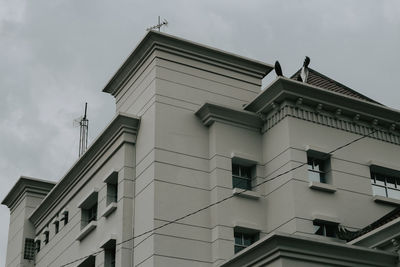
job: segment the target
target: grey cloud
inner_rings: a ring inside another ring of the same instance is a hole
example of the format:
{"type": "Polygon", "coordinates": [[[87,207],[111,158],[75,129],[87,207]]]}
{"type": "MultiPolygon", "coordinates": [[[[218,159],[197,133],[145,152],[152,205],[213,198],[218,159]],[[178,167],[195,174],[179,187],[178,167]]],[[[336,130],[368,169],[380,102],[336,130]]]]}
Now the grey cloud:
{"type": "MultiPolygon", "coordinates": [[[[241,1],[189,1],[185,0],[163,1],[43,1],[0,1],[0,144],[0,198],[3,198],[20,175],[29,175],[47,179],[58,180],[76,159],[78,131],[72,127],[72,120],[81,115],[84,102],[89,101],[90,137],[94,139],[114,115],[114,99],[100,91],[144,35],[146,28],[156,23],[158,14],[170,22],[165,32],[270,63],[280,59],[285,74],[290,75],[300,67],[305,55],[311,56],[311,67],[389,106],[399,109],[400,83],[398,79],[400,55],[397,50],[400,45],[400,3],[396,1],[363,1],[362,5],[357,1],[291,1],[263,1],[259,0],[241,1]]],[[[0,266],[4,265],[8,224],[8,208],[0,207],[0,266]]],[[[265,80],[274,79],[274,74],[265,80]]]]}

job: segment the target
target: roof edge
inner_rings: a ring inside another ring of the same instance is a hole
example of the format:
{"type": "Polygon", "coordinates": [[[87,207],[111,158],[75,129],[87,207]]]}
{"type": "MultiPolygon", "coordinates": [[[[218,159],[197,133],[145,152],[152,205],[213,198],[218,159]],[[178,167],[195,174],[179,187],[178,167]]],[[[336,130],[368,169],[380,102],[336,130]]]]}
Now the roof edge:
{"type": "Polygon", "coordinates": [[[293,98],[301,98],[305,101],[308,100],[316,105],[320,103],[325,105],[342,109],[343,112],[348,111],[352,113],[356,113],[366,117],[377,119],[377,120],[392,124],[400,125],[400,111],[383,105],[372,103],[368,101],[356,98],[320,88],[320,87],[297,81],[284,77],[278,77],[265,89],[248,104],[244,108],[245,110],[258,113],[268,113],[271,109],[270,104],[280,98],[286,98],[290,96],[293,98]]]}
{"type": "Polygon", "coordinates": [[[149,31],[138,44],[106,85],[102,91],[114,95],[126,78],[130,76],[147,57],[153,50],[155,48],[167,47],[174,50],[188,54],[194,55],[199,58],[203,58],[226,66],[236,70],[246,72],[247,75],[252,74],[261,79],[267,75],[273,68],[272,65],[256,60],[248,58],[215,48],[191,41],[178,37],[156,31],[149,31]]]}
{"type": "Polygon", "coordinates": [[[128,131],[133,134],[137,135],[140,123],[140,118],[129,114],[122,113],[118,113],[97,138],[93,142],[86,151],[72,166],[61,179],[52,189],[43,200],[41,204],[33,211],[29,218],[36,226],[46,212],[50,211],[55,205],[57,205],[60,199],[71,190],[71,186],[75,183],[76,179],[79,179],[88,168],[91,169],[91,164],[101,152],[113,142],[113,141],[119,133],[128,131]]]}
{"type": "Polygon", "coordinates": [[[25,176],[21,176],[17,181],[3,200],[0,204],[7,206],[11,210],[19,197],[24,193],[31,190],[35,190],[36,193],[45,195],[55,186],[56,182],[25,176]]]}
{"type": "Polygon", "coordinates": [[[323,264],[324,265],[341,265],[345,264],[354,265],[354,264],[362,266],[366,265],[381,266],[396,266],[398,257],[397,253],[393,253],[374,249],[355,246],[324,240],[320,240],[315,238],[289,234],[272,232],[265,237],[235,255],[219,266],[224,267],[256,266],[256,263],[268,263],[280,258],[300,258],[305,261],[323,264]]]}
{"type": "Polygon", "coordinates": [[[239,126],[259,131],[263,127],[263,122],[256,114],[249,112],[219,105],[220,104],[205,103],[194,113],[202,122],[204,126],[209,126],[215,122],[218,121],[239,126]]]}
{"type": "MultiPolygon", "coordinates": [[[[328,80],[333,83],[350,91],[353,93],[361,96],[367,100],[373,103],[385,106],[384,105],[365,95],[353,89],[352,89],[345,85],[317,71],[313,69],[308,67],[308,70],[328,80]]],[[[290,79],[294,79],[294,78],[301,70],[301,68],[293,74],[290,78],[290,79]]],[[[322,86],[321,88],[323,88],[322,86]]],[[[328,90],[327,88],[326,90],[328,90]]]]}

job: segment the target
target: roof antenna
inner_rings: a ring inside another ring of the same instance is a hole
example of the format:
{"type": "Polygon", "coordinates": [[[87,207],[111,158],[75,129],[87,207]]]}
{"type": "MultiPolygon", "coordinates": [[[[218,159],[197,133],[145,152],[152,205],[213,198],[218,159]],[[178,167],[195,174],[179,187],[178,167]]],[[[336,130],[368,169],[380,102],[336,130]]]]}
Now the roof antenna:
{"type": "Polygon", "coordinates": [[[298,75],[298,80],[303,82],[306,83],[308,78],[309,70],[308,71],[308,66],[310,63],[310,58],[307,56],[306,56],[304,61],[303,66],[301,70],[299,77],[298,75]]]}
{"type": "Polygon", "coordinates": [[[160,16],[158,16],[158,24],[157,24],[146,29],[148,31],[155,29],[159,29],[157,30],[160,31],[162,26],[166,26],[168,25],[168,21],[165,19],[164,18],[162,22],[160,19],[160,16]]]}
{"type": "Polygon", "coordinates": [[[277,76],[280,77],[278,76],[283,76],[282,68],[281,67],[279,61],[276,61],[275,64],[274,69],[277,76]]]}
{"type": "Polygon", "coordinates": [[[87,118],[87,102],[85,103],[84,116],[79,118],[78,118],[74,120],[74,125],[78,126],[79,124],[80,128],[80,132],[79,151],[79,157],[80,157],[84,154],[87,149],[88,143],[88,127],[89,121],[87,118]]]}

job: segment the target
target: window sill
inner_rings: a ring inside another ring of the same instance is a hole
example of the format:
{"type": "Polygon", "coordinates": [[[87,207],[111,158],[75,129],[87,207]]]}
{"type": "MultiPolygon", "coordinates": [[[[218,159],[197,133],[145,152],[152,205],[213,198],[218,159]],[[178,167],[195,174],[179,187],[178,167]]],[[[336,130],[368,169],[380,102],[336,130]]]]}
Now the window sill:
{"type": "Polygon", "coordinates": [[[258,199],[260,198],[260,194],[258,192],[247,190],[248,191],[244,191],[245,189],[238,188],[234,188],[233,191],[233,195],[235,195],[241,197],[253,199],[258,199]]]}
{"type": "Polygon", "coordinates": [[[80,241],[84,238],[92,231],[97,227],[97,221],[91,221],[90,223],[83,228],[77,237],[76,240],[80,241]]]}
{"type": "Polygon", "coordinates": [[[117,203],[115,202],[110,203],[107,207],[106,207],[101,216],[103,217],[107,217],[113,212],[117,209],[117,203]]]}
{"type": "Polygon", "coordinates": [[[309,188],[316,190],[324,191],[326,192],[333,193],[337,191],[336,187],[330,184],[323,183],[317,182],[310,182],[309,184],[309,188]]]}
{"type": "Polygon", "coordinates": [[[388,204],[393,205],[399,206],[400,204],[400,200],[398,199],[382,196],[376,195],[372,197],[375,202],[388,204]]]}

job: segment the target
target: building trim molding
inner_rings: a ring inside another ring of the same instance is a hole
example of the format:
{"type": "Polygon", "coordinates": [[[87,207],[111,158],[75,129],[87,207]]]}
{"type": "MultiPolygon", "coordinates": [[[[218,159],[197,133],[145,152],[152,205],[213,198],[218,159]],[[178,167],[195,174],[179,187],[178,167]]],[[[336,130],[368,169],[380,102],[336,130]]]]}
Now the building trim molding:
{"type": "Polygon", "coordinates": [[[103,90],[105,92],[115,95],[119,90],[124,81],[129,77],[137,70],[153,51],[157,49],[162,50],[167,50],[171,53],[173,51],[184,54],[188,57],[234,71],[239,72],[261,79],[273,69],[272,65],[262,62],[237,55],[224,51],[187,40],[174,36],[156,31],[149,31],[146,35],[136,47],[126,60],[107,84],[103,90]]]}
{"type": "Polygon", "coordinates": [[[265,132],[269,130],[286,117],[291,117],[307,121],[326,126],[345,131],[361,135],[368,135],[372,138],[390,143],[400,145],[400,133],[398,132],[379,125],[370,124],[364,121],[354,119],[344,115],[339,116],[332,112],[326,111],[317,111],[311,107],[303,104],[301,105],[288,101],[284,101],[280,106],[265,116],[264,115],[265,123],[262,132],[265,132]]]}
{"type": "Polygon", "coordinates": [[[109,152],[116,149],[126,142],[135,144],[140,122],[140,118],[135,116],[119,113],[114,118],[106,128],[90,146],[87,150],[77,161],[49,193],[39,206],[32,213],[29,218],[36,227],[41,223],[52,210],[68,193],[72,191],[77,184],[96,164],[104,153],[109,152]],[[111,147],[120,139],[120,141],[115,149],[111,147]]]}
{"type": "Polygon", "coordinates": [[[258,131],[260,131],[263,125],[263,121],[255,114],[250,112],[239,110],[218,105],[209,103],[205,103],[198,111],[196,111],[195,115],[200,118],[202,122],[205,126],[209,126],[216,122],[221,122],[230,124],[241,127],[249,128],[258,131]]]}
{"type": "Polygon", "coordinates": [[[325,265],[356,266],[387,266],[397,266],[397,254],[379,250],[348,245],[334,242],[330,242],[293,235],[281,233],[271,233],[261,240],[246,248],[224,263],[219,266],[224,267],[267,266],[267,264],[279,259],[301,259],[306,262],[319,263],[325,265]]]}
{"type": "Polygon", "coordinates": [[[1,204],[6,205],[12,212],[15,207],[28,193],[32,193],[36,195],[46,196],[49,192],[55,185],[55,182],[43,180],[35,178],[25,176],[21,176],[1,203],[1,204]]]}

